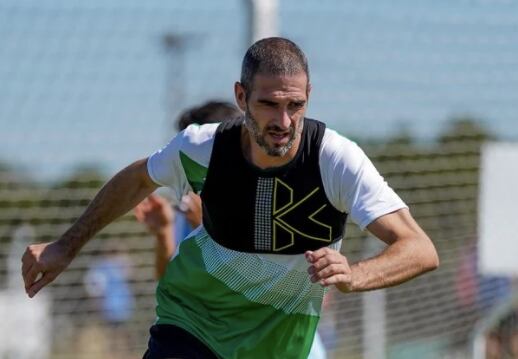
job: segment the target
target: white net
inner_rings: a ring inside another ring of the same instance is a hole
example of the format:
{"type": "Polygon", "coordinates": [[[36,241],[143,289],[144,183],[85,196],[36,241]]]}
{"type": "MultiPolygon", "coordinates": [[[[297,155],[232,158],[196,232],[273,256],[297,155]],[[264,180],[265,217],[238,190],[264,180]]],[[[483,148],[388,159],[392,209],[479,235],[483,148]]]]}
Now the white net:
{"type": "MultiPolygon", "coordinates": [[[[153,240],[130,214],[112,224],[87,245],[65,273],[35,301],[24,299],[18,261],[27,243],[55,240],[80,213],[104,181],[121,167],[160,148],[173,133],[172,120],[184,108],[214,98],[232,101],[232,83],[238,79],[241,59],[247,46],[248,33],[246,1],[59,1],[3,0],[0,4],[0,180],[0,319],[0,358],[140,358],[146,346],[148,330],[154,319],[153,240]],[[107,287],[120,295],[113,303],[102,302],[107,287]],[[106,257],[116,257],[115,266],[106,265],[106,257]],[[108,282],[111,271],[118,273],[114,282],[108,282]]],[[[331,295],[319,332],[331,358],[461,358],[469,356],[475,324],[513,291],[510,278],[479,276],[476,267],[477,235],[477,207],[480,143],[489,138],[512,140],[518,138],[518,35],[518,3],[502,0],[414,2],[410,1],[377,2],[285,0],[279,2],[279,32],[300,44],[309,57],[313,89],[309,114],[359,142],[383,175],[409,205],[415,217],[433,239],[441,255],[441,269],[393,289],[367,294],[331,295]]],[[[343,250],[352,262],[375,252],[366,234],[350,224],[343,250]]],[[[516,329],[512,306],[500,339],[501,358],[512,357],[512,339],[516,329]]]]}

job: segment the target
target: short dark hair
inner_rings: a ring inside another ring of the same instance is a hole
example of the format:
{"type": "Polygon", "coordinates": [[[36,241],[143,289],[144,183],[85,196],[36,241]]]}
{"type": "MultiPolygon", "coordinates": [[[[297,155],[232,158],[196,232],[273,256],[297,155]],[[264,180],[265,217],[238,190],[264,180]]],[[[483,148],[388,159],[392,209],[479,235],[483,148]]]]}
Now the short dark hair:
{"type": "Polygon", "coordinates": [[[209,123],[215,123],[233,119],[242,116],[242,112],[234,105],[228,102],[220,101],[209,101],[199,106],[193,107],[183,112],[179,117],[176,124],[177,129],[181,131],[192,124],[196,124],[201,125],[209,123]]]}
{"type": "Polygon", "coordinates": [[[247,51],[242,62],[241,77],[240,82],[248,95],[252,89],[254,76],[258,73],[269,75],[294,75],[302,72],[305,73],[309,83],[309,70],[306,56],[300,48],[293,42],[285,38],[277,37],[272,37],[259,40],[252,45],[247,51]]]}

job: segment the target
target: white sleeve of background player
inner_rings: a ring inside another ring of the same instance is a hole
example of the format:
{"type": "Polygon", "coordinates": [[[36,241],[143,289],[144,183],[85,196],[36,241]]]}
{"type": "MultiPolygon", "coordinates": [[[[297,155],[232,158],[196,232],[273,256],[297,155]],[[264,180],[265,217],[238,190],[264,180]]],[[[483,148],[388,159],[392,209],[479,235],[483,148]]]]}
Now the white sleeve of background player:
{"type": "Polygon", "coordinates": [[[373,221],[381,216],[402,208],[408,207],[388,185],[362,150],[355,143],[340,135],[334,130],[326,129],[320,150],[320,169],[326,194],[330,202],[339,210],[348,213],[353,221],[360,226],[362,230],[373,221]]]}

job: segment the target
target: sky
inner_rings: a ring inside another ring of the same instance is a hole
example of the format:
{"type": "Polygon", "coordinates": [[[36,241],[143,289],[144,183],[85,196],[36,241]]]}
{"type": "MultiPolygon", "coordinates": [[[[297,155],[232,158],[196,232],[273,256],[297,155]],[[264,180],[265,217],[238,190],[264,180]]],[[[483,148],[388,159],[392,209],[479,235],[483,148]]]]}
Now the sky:
{"type": "MultiPolygon", "coordinates": [[[[39,180],[56,180],[83,164],[92,164],[111,174],[136,159],[147,156],[165,144],[174,133],[172,121],[182,109],[214,98],[233,101],[233,84],[239,77],[241,59],[249,43],[245,0],[142,1],[130,0],[46,0],[1,0],[0,8],[0,160],[23,169],[39,180]],[[182,38],[183,47],[167,51],[162,40],[167,33],[182,38]]],[[[453,116],[471,115],[504,140],[518,141],[518,2],[499,0],[409,1],[279,0],[279,33],[297,42],[308,55],[313,89],[307,115],[325,122],[345,135],[354,138],[385,138],[405,129],[421,140],[431,140],[446,127],[453,116]]]]}

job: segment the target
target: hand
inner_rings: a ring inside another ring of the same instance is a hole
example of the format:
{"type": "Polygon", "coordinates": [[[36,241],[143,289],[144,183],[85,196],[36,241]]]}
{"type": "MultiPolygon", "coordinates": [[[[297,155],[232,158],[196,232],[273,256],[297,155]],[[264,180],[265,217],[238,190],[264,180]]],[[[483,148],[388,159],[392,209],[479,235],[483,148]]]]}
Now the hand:
{"type": "Polygon", "coordinates": [[[172,224],[174,221],[174,213],[168,201],[162,197],[151,194],[134,208],[134,212],[136,219],[141,223],[145,224],[148,229],[152,234],[157,235],[164,234],[172,231],[172,224]]]}
{"type": "Polygon", "coordinates": [[[38,244],[28,246],[22,258],[22,275],[24,280],[26,293],[32,298],[45,286],[53,281],[69,264],[73,258],[65,246],[59,241],[54,242],[38,244]]]}
{"type": "Polygon", "coordinates": [[[193,192],[191,190],[188,194],[183,196],[179,207],[182,212],[193,229],[197,227],[202,223],[202,210],[201,197],[193,192]]]}
{"type": "Polygon", "coordinates": [[[352,271],[348,263],[347,258],[335,250],[326,247],[313,251],[306,251],[305,254],[306,260],[311,264],[308,270],[311,282],[315,283],[319,283],[323,286],[335,285],[336,288],[342,292],[349,292],[353,291],[352,282],[352,271]]]}

